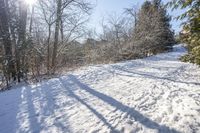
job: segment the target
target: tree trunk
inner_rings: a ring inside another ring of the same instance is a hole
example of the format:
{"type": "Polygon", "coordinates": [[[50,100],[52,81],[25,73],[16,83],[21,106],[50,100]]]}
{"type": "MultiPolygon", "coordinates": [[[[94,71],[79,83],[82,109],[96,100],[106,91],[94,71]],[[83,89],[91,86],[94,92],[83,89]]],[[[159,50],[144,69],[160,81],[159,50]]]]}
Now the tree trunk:
{"type": "Polygon", "coordinates": [[[56,62],[57,50],[58,44],[59,34],[59,30],[61,18],[61,5],[62,7],[61,3],[62,5],[62,0],[57,0],[57,16],[55,30],[54,45],[53,49],[52,64],[52,73],[55,73],[56,66],[56,62]]]}
{"type": "Polygon", "coordinates": [[[64,29],[63,25],[63,21],[61,17],[60,24],[60,29],[61,37],[61,41],[62,45],[64,41],[64,34],[63,27],[64,29]]]}
{"type": "Polygon", "coordinates": [[[31,36],[32,33],[32,28],[34,15],[34,6],[32,6],[32,9],[30,21],[29,32],[31,36]]]}
{"type": "Polygon", "coordinates": [[[51,24],[49,24],[48,27],[48,33],[47,46],[48,44],[47,49],[47,73],[49,76],[50,68],[50,45],[51,31],[51,24]]]}
{"type": "Polygon", "coordinates": [[[25,65],[25,58],[26,54],[25,56],[26,42],[26,29],[27,13],[27,6],[24,1],[20,1],[19,4],[19,19],[18,40],[16,51],[17,68],[18,78],[18,82],[20,82],[20,78],[23,78],[24,73],[26,73],[27,69],[25,65]]]}
{"type": "Polygon", "coordinates": [[[11,76],[15,79],[16,74],[14,64],[12,53],[12,46],[9,30],[9,28],[8,15],[6,11],[6,6],[4,2],[4,0],[0,0],[0,31],[2,36],[4,49],[5,53],[5,64],[3,65],[6,65],[6,75],[9,80],[10,80],[11,76]]]}

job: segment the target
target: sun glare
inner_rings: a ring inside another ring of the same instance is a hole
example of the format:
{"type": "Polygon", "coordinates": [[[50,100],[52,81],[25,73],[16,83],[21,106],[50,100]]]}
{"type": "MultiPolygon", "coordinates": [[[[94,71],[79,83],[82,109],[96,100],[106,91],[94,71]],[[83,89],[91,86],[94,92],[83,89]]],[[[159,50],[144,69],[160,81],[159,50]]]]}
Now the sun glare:
{"type": "Polygon", "coordinates": [[[25,0],[25,1],[28,5],[32,5],[37,1],[35,0],[25,0]]]}

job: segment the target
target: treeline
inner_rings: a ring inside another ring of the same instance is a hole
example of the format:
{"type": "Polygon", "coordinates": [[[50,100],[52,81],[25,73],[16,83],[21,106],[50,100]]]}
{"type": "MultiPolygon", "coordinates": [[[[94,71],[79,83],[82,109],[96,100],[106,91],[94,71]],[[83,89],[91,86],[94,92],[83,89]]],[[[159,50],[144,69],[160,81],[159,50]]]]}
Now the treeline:
{"type": "Polygon", "coordinates": [[[171,50],[172,46],[175,42],[174,35],[170,25],[171,18],[167,13],[166,9],[160,0],[147,1],[142,5],[140,9],[132,8],[125,9],[126,15],[120,16],[110,16],[106,21],[102,21],[102,33],[97,35],[95,31],[86,28],[87,21],[92,10],[92,4],[83,0],[59,0],[55,1],[49,0],[38,0],[32,8],[30,9],[25,1],[17,0],[0,0],[0,42],[1,46],[0,50],[1,58],[1,64],[0,69],[1,71],[2,85],[7,84],[8,86],[15,81],[19,82],[23,80],[38,80],[40,76],[48,76],[53,75],[60,70],[76,67],[88,64],[103,63],[114,62],[124,60],[141,58],[166,51],[171,50]],[[86,40],[83,42],[77,42],[80,38],[86,40]]]}

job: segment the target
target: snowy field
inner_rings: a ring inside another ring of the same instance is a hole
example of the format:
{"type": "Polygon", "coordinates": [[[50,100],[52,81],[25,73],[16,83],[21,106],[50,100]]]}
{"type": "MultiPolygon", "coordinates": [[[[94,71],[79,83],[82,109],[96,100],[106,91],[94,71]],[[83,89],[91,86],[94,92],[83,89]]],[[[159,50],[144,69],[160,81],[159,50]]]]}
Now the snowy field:
{"type": "Polygon", "coordinates": [[[177,60],[181,55],[186,53],[185,49],[180,45],[175,47],[173,52],[161,54],[147,58],[114,64],[91,66],[82,68],[74,72],[69,73],[62,77],[49,80],[39,84],[19,87],[15,89],[6,92],[0,93],[0,133],[58,133],[108,133],[106,132],[142,133],[200,133],[200,69],[196,66],[188,63],[184,63],[177,60]]]}

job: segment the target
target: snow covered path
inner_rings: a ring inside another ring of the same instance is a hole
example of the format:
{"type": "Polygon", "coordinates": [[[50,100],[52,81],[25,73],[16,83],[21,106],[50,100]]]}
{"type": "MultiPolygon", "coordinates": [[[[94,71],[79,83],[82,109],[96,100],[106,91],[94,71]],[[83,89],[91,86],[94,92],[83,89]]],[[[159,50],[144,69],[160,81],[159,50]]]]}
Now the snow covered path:
{"type": "Polygon", "coordinates": [[[186,52],[180,45],[175,47],[173,52],[161,54],[144,59],[123,62],[115,64],[92,66],[83,68],[74,72],[69,73],[65,76],[53,79],[39,84],[20,87],[6,92],[0,93],[0,133],[22,133],[27,132],[40,133],[64,133],[71,132],[69,133],[122,132],[127,133],[131,132],[144,133],[177,133],[181,132],[186,133],[200,133],[200,70],[197,66],[179,61],[176,59],[186,52]]]}

